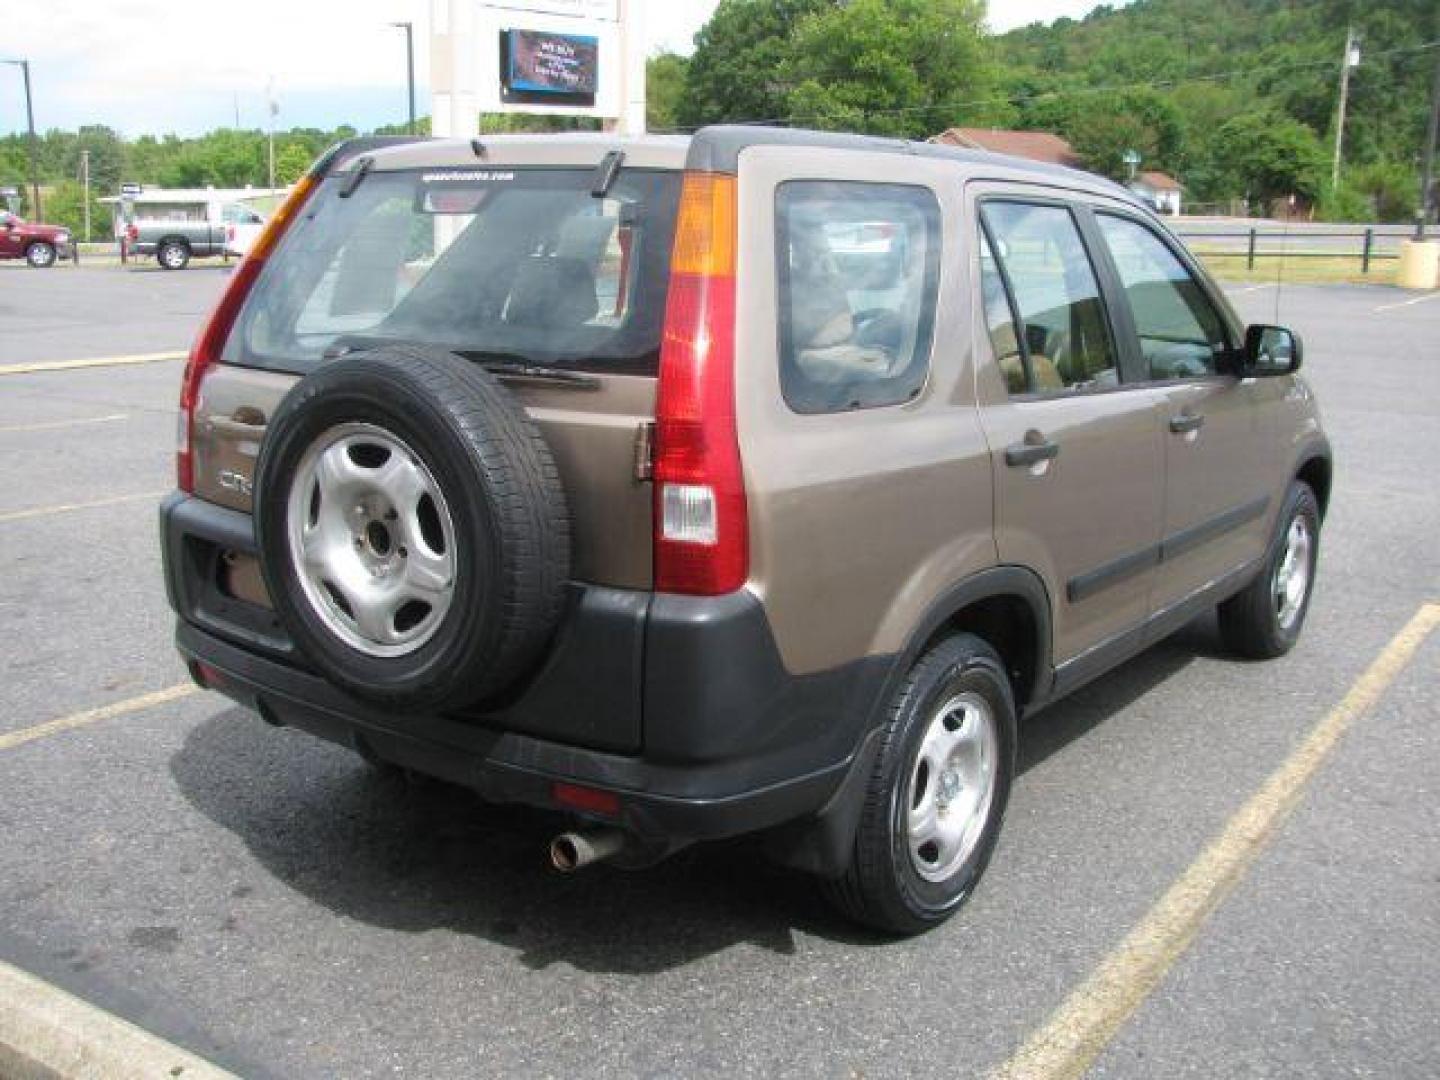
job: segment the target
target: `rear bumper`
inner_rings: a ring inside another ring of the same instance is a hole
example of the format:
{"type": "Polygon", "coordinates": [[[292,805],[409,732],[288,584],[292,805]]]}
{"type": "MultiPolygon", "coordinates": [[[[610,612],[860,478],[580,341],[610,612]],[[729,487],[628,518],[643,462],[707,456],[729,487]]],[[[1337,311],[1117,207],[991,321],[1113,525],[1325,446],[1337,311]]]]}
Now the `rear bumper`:
{"type": "Polygon", "coordinates": [[[175,641],[197,681],[260,713],[269,722],[301,729],[366,755],[474,788],[488,799],[562,810],[552,788],[558,781],[604,789],[620,797],[616,823],[662,851],[694,841],[759,831],[822,813],[832,803],[861,752],[891,665],[877,657],[814,675],[792,676],[780,660],[760,603],[746,592],[710,599],[576,586],[574,603],[548,660],[507,702],[461,715],[399,715],[372,707],[338,689],[307,668],[269,612],[219,594],[211,580],[214,551],[253,551],[249,517],[187,496],[172,495],[160,509],[168,591],[179,618],[175,641]]]}

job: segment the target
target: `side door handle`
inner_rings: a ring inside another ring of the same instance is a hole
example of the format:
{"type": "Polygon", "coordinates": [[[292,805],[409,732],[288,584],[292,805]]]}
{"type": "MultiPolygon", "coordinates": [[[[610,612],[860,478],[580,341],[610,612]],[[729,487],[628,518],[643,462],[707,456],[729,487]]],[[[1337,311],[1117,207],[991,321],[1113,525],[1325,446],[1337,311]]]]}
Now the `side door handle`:
{"type": "Polygon", "coordinates": [[[1029,437],[1025,441],[1008,446],[1005,451],[1006,464],[1011,467],[1026,467],[1056,458],[1060,451],[1059,445],[1051,441],[1045,440],[1042,435],[1037,441],[1031,441],[1029,437]]]}
{"type": "Polygon", "coordinates": [[[1203,414],[1183,413],[1170,417],[1169,428],[1172,433],[1181,434],[1198,431],[1204,425],[1205,419],[1203,414]]]}

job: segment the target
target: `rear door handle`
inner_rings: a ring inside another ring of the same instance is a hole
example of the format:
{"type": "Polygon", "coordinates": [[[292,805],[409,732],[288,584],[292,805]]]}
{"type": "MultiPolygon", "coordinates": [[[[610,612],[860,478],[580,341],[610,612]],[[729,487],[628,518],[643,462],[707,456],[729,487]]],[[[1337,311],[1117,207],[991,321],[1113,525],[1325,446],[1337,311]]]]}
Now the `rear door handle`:
{"type": "Polygon", "coordinates": [[[1182,434],[1197,431],[1204,425],[1205,419],[1204,414],[1193,414],[1183,413],[1169,418],[1169,428],[1172,433],[1182,434]]]}
{"type": "Polygon", "coordinates": [[[1007,447],[1005,451],[1006,465],[1013,467],[1025,467],[1053,459],[1058,456],[1060,449],[1059,445],[1048,440],[1037,442],[1021,442],[1007,447]]]}

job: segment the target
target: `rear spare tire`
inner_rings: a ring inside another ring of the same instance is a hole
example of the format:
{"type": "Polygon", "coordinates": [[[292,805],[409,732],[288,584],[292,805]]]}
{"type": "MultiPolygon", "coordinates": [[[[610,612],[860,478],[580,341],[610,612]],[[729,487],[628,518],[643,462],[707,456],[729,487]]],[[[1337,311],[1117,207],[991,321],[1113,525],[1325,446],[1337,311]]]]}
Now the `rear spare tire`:
{"type": "Polygon", "coordinates": [[[257,468],[255,524],[262,569],[277,610],[297,646],[327,679],[358,696],[388,707],[413,710],[456,706],[494,696],[516,681],[535,661],[558,624],[570,568],[569,520],[559,476],[543,436],[506,389],[483,369],[439,348],[395,346],[357,353],[327,364],[298,383],[283,400],[268,425],[257,468]]]}

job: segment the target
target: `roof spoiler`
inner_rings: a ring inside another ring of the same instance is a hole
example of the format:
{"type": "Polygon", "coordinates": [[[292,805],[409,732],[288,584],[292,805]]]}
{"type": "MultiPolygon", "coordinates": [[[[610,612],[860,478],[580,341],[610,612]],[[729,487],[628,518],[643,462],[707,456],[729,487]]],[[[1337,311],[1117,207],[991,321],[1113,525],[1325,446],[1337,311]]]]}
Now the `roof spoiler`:
{"type": "Polygon", "coordinates": [[[404,135],[391,136],[363,136],[346,139],[331,146],[317,158],[309,170],[318,180],[337,170],[358,156],[370,151],[408,144],[428,141],[428,137],[404,135]]]}

